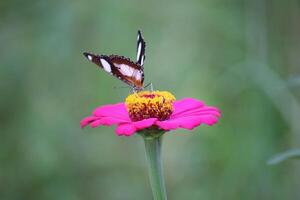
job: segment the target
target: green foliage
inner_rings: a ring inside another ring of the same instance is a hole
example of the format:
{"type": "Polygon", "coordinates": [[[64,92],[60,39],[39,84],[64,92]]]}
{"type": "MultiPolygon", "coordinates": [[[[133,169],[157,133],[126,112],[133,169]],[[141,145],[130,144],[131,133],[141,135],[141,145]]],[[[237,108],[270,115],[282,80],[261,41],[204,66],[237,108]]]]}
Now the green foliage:
{"type": "Polygon", "coordinates": [[[268,159],[268,164],[273,165],[278,164],[289,159],[299,159],[300,157],[300,149],[293,149],[282,153],[274,155],[269,161],[268,159]]]}
{"type": "Polygon", "coordinates": [[[282,1],[260,0],[205,0],[127,1],[113,0],[91,1],[59,1],[15,0],[0,2],[0,42],[1,46],[0,63],[0,137],[0,199],[11,200],[27,199],[34,200],[100,200],[130,200],[151,199],[151,192],[148,180],[143,142],[139,136],[128,138],[115,136],[111,127],[79,129],[79,121],[99,105],[124,101],[129,91],[112,88],[123,84],[98,69],[83,57],[82,51],[90,51],[101,54],[117,54],[135,58],[136,29],[142,29],[147,43],[145,66],[145,82],[153,82],[155,89],[171,91],[177,98],[192,97],[204,100],[207,104],[219,107],[222,111],[222,117],[219,123],[212,127],[203,126],[192,131],[181,130],[165,133],[162,152],[168,199],[177,200],[187,199],[192,200],[205,199],[209,200],[300,199],[299,178],[300,169],[296,162],[285,162],[280,165],[270,166],[265,163],[273,155],[286,149],[300,147],[300,123],[299,86],[295,82],[299,76],[299,4],[297,0],[282,1]]]}

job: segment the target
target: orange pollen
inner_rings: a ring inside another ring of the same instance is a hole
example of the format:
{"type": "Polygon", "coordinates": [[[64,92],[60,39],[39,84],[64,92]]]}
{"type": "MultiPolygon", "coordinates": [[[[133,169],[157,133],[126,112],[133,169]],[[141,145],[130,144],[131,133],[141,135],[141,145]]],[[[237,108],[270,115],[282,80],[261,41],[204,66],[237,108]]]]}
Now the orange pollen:
{"type": "Polygon", "coordinates": [[[125,101],[126,107],[130,117],[132,121],[139,121],[145,119],[152,118],[156,118],[160,120],[161,121],[165,120],[169,118],[173,111],[173,102],[175,101],[175,97],[170,93],[166,91],[140,91],[142,92],[135,93],[128,96],[125,101]]]}

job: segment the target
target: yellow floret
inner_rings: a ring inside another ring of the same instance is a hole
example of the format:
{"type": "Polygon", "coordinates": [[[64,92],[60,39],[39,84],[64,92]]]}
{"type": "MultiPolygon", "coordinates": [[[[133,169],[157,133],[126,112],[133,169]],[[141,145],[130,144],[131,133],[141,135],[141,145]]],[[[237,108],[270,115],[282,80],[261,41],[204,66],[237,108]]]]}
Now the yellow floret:
{"type": "Polygon", "coordinates": [[[152,118],[157,118],[162,121],[168,119],[171,114],[172,114],[173,110],[173,102],[175,101],[175,97],[170,93],[166,91],[140,91],[142,92],[135,93],[128,96],[125,101],[126,106],[129,113],[130,118],[134,121],[138,121],[143,119],[152,118]]]}

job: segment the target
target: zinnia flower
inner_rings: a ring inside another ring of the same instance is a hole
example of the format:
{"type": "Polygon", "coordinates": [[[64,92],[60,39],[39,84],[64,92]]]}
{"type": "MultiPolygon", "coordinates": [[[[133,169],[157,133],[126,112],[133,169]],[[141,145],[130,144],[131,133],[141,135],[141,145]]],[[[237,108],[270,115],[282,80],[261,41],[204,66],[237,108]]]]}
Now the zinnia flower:
{"type": "Polygon", "coordinates": [[[170,93],[165,91],[144,91],[136,93],[130,95],[126,98],[125,103],[116,103],[118,104],[100,106],[95,109],[92,115],[85,118],[80,123],[82,128],[89,125],[93,128],[104,125],[105,126],[117,125],[116,134],[120,136],[130,136],[137,132],[148,129],[160,130],[164,132],[180,128],[188,129],[190,130],[202,124],[205,124],[210,126],[216,123],[221,114],[218,108],[205,105],[204,102],[191,98],[186,98],[176,101],[174,96],[170,93]]]}

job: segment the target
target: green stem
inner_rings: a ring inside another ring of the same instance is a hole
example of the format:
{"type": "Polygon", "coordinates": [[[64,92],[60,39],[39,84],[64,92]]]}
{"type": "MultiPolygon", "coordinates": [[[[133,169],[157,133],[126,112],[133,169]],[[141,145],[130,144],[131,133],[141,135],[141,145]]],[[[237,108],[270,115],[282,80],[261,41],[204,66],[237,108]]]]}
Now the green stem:
{"type": "Polygon", "coordinates": [[[154,136],[144,135],[143,135],[145,146],[147,161],[148,169],[148,173],[150,178],[150,182],[154,199],[155,200],[167,200],[166,192],[163,174],[162,167],[161,154],[161,150],[162,134],[154,136]]]}

